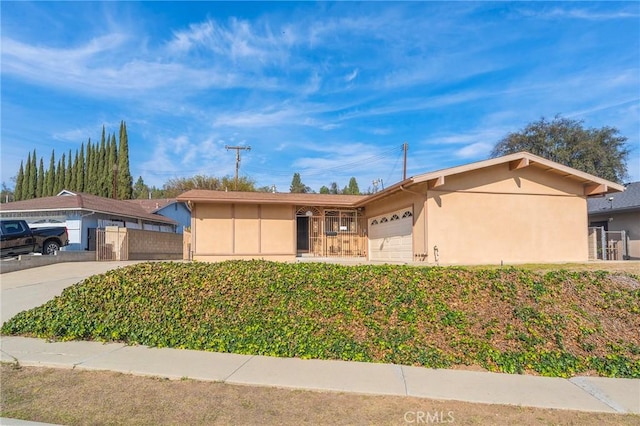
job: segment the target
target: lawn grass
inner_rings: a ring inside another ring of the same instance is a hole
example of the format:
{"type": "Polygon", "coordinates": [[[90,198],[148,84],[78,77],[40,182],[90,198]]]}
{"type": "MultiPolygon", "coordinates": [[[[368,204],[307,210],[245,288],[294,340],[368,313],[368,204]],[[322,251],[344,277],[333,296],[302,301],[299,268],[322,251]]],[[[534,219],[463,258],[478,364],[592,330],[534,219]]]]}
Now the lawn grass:
{"type": "Polygon", "coordinates": [[[483,425],[487,424],[524,425],[532,424],[622,426],[639,425],[640,416],[603,413],[584,412],[501,405],[477,404],[455,401],[441,401],[403,396],[377,396],[330,392],[320,392],[236,385],[190,380],[168,380],[110,372],[26,367],[2,364],[0,370],[2,381],[0,416],[64,425],[330,425],[394,425],[451,423],[457,425],[483,425]],[[428,413],[433,420],[436,416],[446,421],[418,422],[419,415],[423,421],[428,413]]]}
{"type": "Polygon", "coordinates": [[[41,307],[21,313],[3,325],[1,333],[26,335],[58,340],[80,339],[259,355],[380,362],[440,368],[479,366],[490,371],[566,377],[584,373],[615,377],[640,378],[640,284],[638,276],[597,271],[553,270],[543,273],[521,268],[464,268],[369,265],[348,266],[319,263],[289,264],[254,260],[213,263],[143,263],[88,278],[41,307]]]}

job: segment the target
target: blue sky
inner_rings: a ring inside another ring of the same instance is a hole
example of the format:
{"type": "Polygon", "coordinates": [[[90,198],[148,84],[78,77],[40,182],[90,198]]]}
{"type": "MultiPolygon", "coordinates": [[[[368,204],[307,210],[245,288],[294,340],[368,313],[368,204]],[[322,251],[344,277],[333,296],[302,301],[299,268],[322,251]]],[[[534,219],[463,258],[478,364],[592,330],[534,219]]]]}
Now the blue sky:
{"type": "Polygon", "coordinates": [[[1,155],[1,179],[11,187],[20,162],[34,149],[47,162],[53,148],[57,157],[89,140],[98,141],[103,124],[109,132],[117,132],[120,120],[127,121],[132,175],[158,187],[171,178],[204,174],[218,177],[235,174],[235,152],[225,150],[225,145],[251,145],[251,152],[243,152],[240,174],[254,179],[258,186],[276,185],[278,191],[288,191],[294,171],[301,173],[302,181],[316,191],[334,181],[343,188],[354,175],[363,191],[376,179],[382,179],[385,187],[402,179],[402,143],[408,142],[408,176],[487,158],[493,145],[508,133],[520,130],[529,122],[558,114],[583,121],[586,127],[613,126],[627,137],[630,149],[629,180],[640,181],[640,2],[369,2],[365,3],[257,2],[2,2],[1,9],[1,155]]]}

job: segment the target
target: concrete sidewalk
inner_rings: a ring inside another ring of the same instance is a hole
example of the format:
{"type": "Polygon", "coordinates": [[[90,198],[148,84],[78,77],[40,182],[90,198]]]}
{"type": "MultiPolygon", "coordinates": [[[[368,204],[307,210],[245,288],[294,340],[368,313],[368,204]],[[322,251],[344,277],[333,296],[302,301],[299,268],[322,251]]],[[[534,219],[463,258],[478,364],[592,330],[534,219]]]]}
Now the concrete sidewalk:
{"type": "MultiPolygon", "coordinates": [[[[174,379],[187,378],[237,384],[370,394],[409,396],[436,399],[599,412],[640,414],[640,380],[590,377],[578,377],[567,379],[454,370],[438,370],[398,365],[337,361],[290,359],[206,352],[91,342],[65,342],[49,343],[43,340],[19,337],[3,336],[0,340],[0,361],[5,362],[19,362],[21,365],[92,370],[108,370],[147,376],[164,377],[174,379]]],[[[62,292],[63,289],[89,276],[137,262],[87,262],[83,263],[63,263],[9,273],[1,274],[1,322],[5,321],[21,311],[39,306],[62,292]]]]}
{"type": "Polygon", "coordinates": [[[176,379],[187,378],[236,384],[382,395],[408,396],[444,400],[454,400],[480,403],[516,405],[543,408],[615,413],[640,413],[640,379],[614,379],[594,377],[577,377],[568,379],[455,370],[439,370],[398,365],[337,361],[292,359],[184,350],[92,342],[61,342],[51,343],[38,339],[18,337],[3,337],[0,343],[0,361],[5,362],[18,362],[22,365],[90,370],[106,370],[139,375],[176,379]]]}

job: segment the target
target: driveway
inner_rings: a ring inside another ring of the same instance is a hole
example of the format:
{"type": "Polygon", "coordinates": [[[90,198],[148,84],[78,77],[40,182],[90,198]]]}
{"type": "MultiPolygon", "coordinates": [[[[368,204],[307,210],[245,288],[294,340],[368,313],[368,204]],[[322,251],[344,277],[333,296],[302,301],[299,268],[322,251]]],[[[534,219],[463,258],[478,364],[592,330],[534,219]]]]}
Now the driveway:
{"type": "Polygon", "coordinates": [[[92,275],[103,273],[109,270],[137,263],[137,261],[101,262],[80,262],[60,263],[13,272],[5,273],[0,276],[1,288],[1,301],[0,322],[3,323],[18,313],[41,305],[58,295],[66,288],[92,275]]]}

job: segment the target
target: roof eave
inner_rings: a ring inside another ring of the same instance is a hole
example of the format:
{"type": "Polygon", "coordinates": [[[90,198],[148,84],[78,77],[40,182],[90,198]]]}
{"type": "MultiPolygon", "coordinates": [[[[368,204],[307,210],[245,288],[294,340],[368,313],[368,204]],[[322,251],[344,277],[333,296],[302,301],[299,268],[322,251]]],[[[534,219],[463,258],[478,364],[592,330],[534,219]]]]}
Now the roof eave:
{"type": "Polygon", "coordinates": [[[625,190],[624,186],[575,169],[543,158],[527,152],[520,152],[500,157],[431,172],[416,176],[413,183],[418,183],[438,180],[450,176],[463,173],[503,164],[508,163],[512,164],[513,169],[517,169],[533,165],[540,165],[554,171],[564,173],[566,177],[576,179],[584,185],[585,191],[583,195],[587,196],[603,194],[614,192],[621,192],[625,190]]]}
{"type": "Polygon", "coordinates": [[[172,225],[176,225],[179,223],[169,218],[157,215],[160,220],[156,220],[156,218],[146,217],[118,212],[113,212],[80,207],[75,207],[73,208],[59,208],[37,209],[9,210],[0,210],[0,213],[14,213],[45,212],[72,211],[86,212],[117,216],[156,222],[169,224],[172,225]]]}

